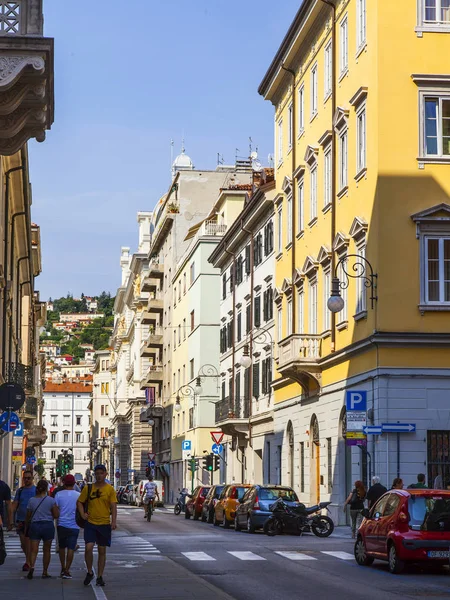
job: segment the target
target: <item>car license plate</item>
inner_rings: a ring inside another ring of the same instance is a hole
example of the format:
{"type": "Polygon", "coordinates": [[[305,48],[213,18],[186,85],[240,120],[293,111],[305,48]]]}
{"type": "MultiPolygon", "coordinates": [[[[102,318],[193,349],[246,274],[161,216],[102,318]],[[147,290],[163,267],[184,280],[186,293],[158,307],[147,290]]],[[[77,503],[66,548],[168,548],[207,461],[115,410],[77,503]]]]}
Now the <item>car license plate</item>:
{"type": "Polygon", "coordinates": [[[449,557],[449,551],[429,551],[428,550],[427,555],[429,558],[439,558],[448,559],[449,557]]]}

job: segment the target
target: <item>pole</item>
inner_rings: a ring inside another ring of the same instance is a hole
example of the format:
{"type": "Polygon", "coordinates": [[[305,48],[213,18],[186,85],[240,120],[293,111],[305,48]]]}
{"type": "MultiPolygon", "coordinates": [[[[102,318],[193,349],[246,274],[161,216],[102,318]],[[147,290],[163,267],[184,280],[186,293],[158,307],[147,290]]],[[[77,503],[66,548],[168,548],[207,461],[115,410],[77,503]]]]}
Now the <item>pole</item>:
{"type": "Polygon", "coordinates": [[[191,470],[191,494],[193,494],[194,490],[195,469],[195,460],[193,457],[190,462],[191,470]]]}
{"type": "Polygon", "coordinates": [[[398,431],[396,435],[397,437],[397,478],[400,478],[400,435],[398,431]]]}

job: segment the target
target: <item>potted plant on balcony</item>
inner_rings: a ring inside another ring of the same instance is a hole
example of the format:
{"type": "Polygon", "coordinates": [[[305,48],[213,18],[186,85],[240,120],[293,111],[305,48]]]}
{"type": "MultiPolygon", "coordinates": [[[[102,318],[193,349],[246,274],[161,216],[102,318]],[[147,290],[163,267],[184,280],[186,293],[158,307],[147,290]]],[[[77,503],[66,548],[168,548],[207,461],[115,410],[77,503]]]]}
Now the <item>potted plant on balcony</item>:
{"type": "Polygon", "coordinates": [[[179,212],[179,207],[174,203],[169,203],[167,208],[169,213],[176,214],[180,213],[179,212]]]}

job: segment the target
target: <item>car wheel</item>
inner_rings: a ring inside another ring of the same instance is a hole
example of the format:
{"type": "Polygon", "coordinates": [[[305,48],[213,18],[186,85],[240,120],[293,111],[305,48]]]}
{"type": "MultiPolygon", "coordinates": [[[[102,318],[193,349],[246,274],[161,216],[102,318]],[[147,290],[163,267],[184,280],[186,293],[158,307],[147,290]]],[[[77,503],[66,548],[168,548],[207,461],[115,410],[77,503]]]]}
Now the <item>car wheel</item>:
{"type": "Polygon", "coordinates": [[[195,521],[199,520],[199,516],[201,516],[195,511],[194,510],[193,519],[195,521]]]}
{"type": "Polygon", "coordinates": [[[399,559],[394,543],[389,546],[389,559],[388,561],[390,573],[397,574],[402,572],[405,566],[405,562],[399,559]]]}
{"type": "Polygon", "coordinates": [[[241,531],[241,527],[239,523],[237,514],[236,514],[234,522],[234,527],[235,531],[241,531]]]}
{"type": "Polygon", "coordinates": [[[214,516],[213,521],[214,526],[220,526],[220,522],[217,518],[216,514],[214,512],[214,516]]]}
{"type": "Polygon", "coordinates": [[[207,522],[211,524],[214,523],[214,515],[215,515],[214,511],[211,511],[208,513],[207,522]]]}
{"type": "Polygon", "coordinates": [[[355,544],[354,550],[354,554],[357,564],[361,566],[370,566],[374,562],[374,558],[367,556],[365,545],[362,538],[358,538],[355,544]]]}
{"type": "Polygon", "coordinates": [[[201,517],[201,522],[207,522],[207,514],[203,511],[202,510],[201,517]]]}
{"type": "Polygon", "coordinates": [[[230,523],[226,517],[226,514],[224,510],[224,512],[222,524],[225,529],[231,528],[230,527],[230,523]]]}
{"type": "Polygon", "coordinates": [[[185,510],[185,519],[190,519],[190,515],[191,516],[187,508],[185,510]]]}
{"type": "Polygon", "coordinates": [[[252,522],[251,520],[251,516],[249,515],[248,514],[247,521],[247,532],[250,533],[255,533],[255,527],[252,522]]]}

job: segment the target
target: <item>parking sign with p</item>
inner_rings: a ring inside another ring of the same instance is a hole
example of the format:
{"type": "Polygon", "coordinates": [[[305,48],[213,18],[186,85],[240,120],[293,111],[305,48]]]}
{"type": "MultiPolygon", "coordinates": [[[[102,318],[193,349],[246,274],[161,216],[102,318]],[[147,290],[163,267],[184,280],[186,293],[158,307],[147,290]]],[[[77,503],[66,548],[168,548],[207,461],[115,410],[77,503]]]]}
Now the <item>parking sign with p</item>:
{"type": "Polygon", "coordinates": [[[346,407],[347,411],[367,411],[367,391],[346,391],[346,407]]]}

